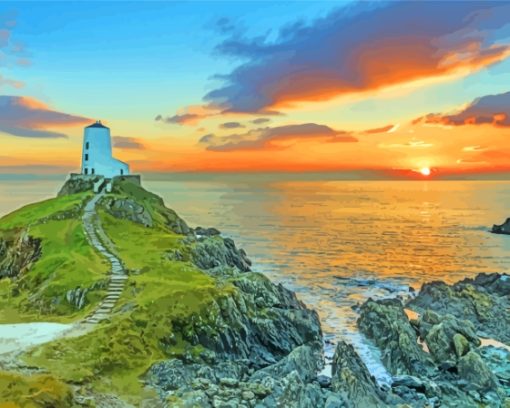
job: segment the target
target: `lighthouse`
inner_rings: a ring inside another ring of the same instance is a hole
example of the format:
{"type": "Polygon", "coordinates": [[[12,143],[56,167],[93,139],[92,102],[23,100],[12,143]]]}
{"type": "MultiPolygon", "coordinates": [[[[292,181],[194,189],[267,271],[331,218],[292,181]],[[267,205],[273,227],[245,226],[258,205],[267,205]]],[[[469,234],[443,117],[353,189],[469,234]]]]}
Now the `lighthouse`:
{"type": "Polygon", "coordinates": [[[112,178],[116,176],[123,176],[129,174],[129,168],[128,164],[116,159],[112,155],[112,150],[110,129],[102,124],[100,120],[84,128],[81,175],[97,175],[106,178],[112,178]]]}

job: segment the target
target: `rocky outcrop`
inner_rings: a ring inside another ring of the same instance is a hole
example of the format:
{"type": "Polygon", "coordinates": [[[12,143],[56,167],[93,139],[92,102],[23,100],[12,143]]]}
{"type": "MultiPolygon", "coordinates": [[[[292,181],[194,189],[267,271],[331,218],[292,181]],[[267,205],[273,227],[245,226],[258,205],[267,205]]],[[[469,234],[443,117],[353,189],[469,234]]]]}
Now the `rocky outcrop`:
{"type": "Polygon", "coordinates": [[[166,207],[162,198],[144,189],[139,185],[135,184],[128,180],[124,180],[120,178],[113,178],[112,195],[106,202],[106,210],[116,217],[128,219],[146,226],[151,227],[157,218],[158,225],[162,223],[177,234],[184,235],[189,235],[192,231],[183,219],[178,216],[176,212],[166,207]]]}
{"type": "Polygon", "coordinates": [[[205,228],[198,226],[193,231],[198,238],[201,237],[207,237],[216,236],[221,234],[220,231],[213,227],[205,228]]]}
{"type": "Polygon", "coordinates": [[[126,219],[143,225],[147,227],[153,227],[153,220],[151,215],[145,208],[145,207],[133,199],[129,198],[110,198],[105,200],[104,206],[110,214],[117,218],[126,219]]]}
{"type": "Polygon", "coordinates": [[[504,348],[491,346],[487,346],[479,349],[479,352],[483,360],[487,365],[492,373],[496,376],[499,382],[504,389],[508,397],[510,397],[510,350],[504,348]]]}
{"type": "MultiPolygon", "coordinates": [[[[236,361],[224,360],[212,364],[184,362],[180,360],[172,360],[154,365],[150,370],[147,378],[150,383],[157,386],[161,396],[175,398],[174,406],[227,407],[294,407],[298,408],[313,407],[324,407],[328,398],[332,401],[333,392],[322,389],[316,380],[316,375],[321,352],[319,344],[313,344],[296,347],[292,352],[277,363],[257,371],[249,367],[249,362],[241,360],[236,361]]],[[[336,400],[341,404],[328,406],[339,408],[343,406],[343,398],[336,394],[336,400]]]]}
{"type": "Polygon", "coordinates": [[[77,288],[67,291],[66,296],[65,296],[68,303],[75,307],[75,308],[79,310],[83,308],[86,304],[86,298],[88,291],[89,290],[85,288],[83,289],[77,286],[77,288]]]}
{"type": "Polygon", "coordinates": [[[499,225],[494,224],[492,227],[491,232],[497,234],[510,234],[510,218],[507,218],[503,224],[499,225]]]}
{"type": "Polygon", "coordinates": [[[399,300],[391,299],[374,301],[370,300],[361,306],[358,324],[361,331],[375,343],[381,351],[383,364],[393,375],[392,392],[412,407],[444,406],[449,407],[503,407],[510,403],[508,381],[510,377],[510,352],[496,347],[481,347],[480,333],[485,323],[489,323],[488,329],[493,331],[500,326],[495,322],[496,315],[505,320],[506,307],[502,312],[495,309],[508,301],[508,279],[503,275],[478,275],[475,279],[468,279],[451,286],[438,282],[424,285],[424,290],[408,304],[421,312],[419,318],[410,321],[404,312],[403,306],[399,300]]]}
{"type": "Polygon", "coordinates": [[[351,345],[344,342],[339,342],[336,349],[333,361],[332,370],[332,390],[346,396],[347,403],[346,407],[385,407],[389,406],[387,402],[389,394],[382,391],[377,384],[351,345]]]}
{"type": "Polygon", "coordinates": [[[6,277],[16,277],[21,274],[31,266],[41,256],[41,242],[40,240],[29,235],[26,230],[8,237],[0,237],[0,279],[6,277]]]}
{"type": "Polygon", "coordinates": [[[99,177],[93,177],[81,178],[77,177],[69,178],[64,184],[58,193],[58,197],[59,196],[69,195],[78,193],[88,191],[92,192],[93,190],[94,183],[98,181],[101,178],[99,177]]]}
{"type": "Polygon", "coordinates": [[[317,380],[317,373],[323,363],[322,352],[322,336],[319,319],[316,312],[309,310],[296,297],[294,293],[279,285],[275,285],[262,275],[254,273],[242,273],[234,269],[225,268],[214,272],[217,279],[228,279],[237,289],[232,295],[212,302],[207,320],[188,322],[174,322],[174,331],[181,333],[187,343],[203,346],[204,352],[196,358],[191,357],[186,360],[170,360],[156,364],[149,371],[147,379],[164,396],[170,392],[184,402],[184,406],[201,406],[252,407],[259,403],[265,406],[323,406],[325,399],[317,380]]]}
{"type": "Polygon", "coordinates": [[[249,359],[253,368],[261,368],[274,363],[290,353],[295,347],[311,342],[321,341],[322,336],[319,319],[317,313],[309,309],[297,299],[294,293],[279,285],[275,285],[262,275],[255,273],[239,273],[233,276],[228,274],[224,276],[239,289],[230,296],[217,299],[210,306],[207,321],[201,320],[181,323],[186,327],[174,327],[178,331],[183,333],[184,339],[194,345],[200,345],[215,353],[216,357],[232,359],[249,359]]]}
{"type": "Polygon", "coordinates": [[[191,248],[191,261],[200,268],[205,270],[221,266],[235,267],[244,272],[250,271],[251,263],[245,251],[237,248],[233,240],[229,238],[223,238],[214,233],[212,236],[207,236],[203,238],[198,238],[191,248]]]}
{"type": "Polygon", "coordinates": [[[461,319],[468,320],[473,324],[480,337],[489,337],[503,342],[510,343],[510,315],[507,311],[510,307],[510,276],[498,274],[481,274],[473,279],[466,279],[452,285],[448,285],[441,281],[424,284],[418,295],[408,303],[408,307],[422,313],[429,308],[442,315],[451,315],[461,319]]]}
{"type": "Polygon", "coordinates": [[[358,328],[382,350],[382,361],[392,375],[397,375],[405,374],[416,375],[433,372],[433,366],[429,356],[418,343],[418,338],[405,313],[401,302],[395,298],[377,301],[369,300],[362,305],[358,322],[358,328]]]}
{"type": "Polygon", "coordinates": [[[462,319],[458,319],[451,315],[442,316],[428,309],[419,320],[415,324],[417,327],[420,335],[434,359],[438,363],[448,363],[455,364],[456,360],[464,355],[472,349],[476,349],[480,344],[480,340],[476,334],[474,325],[469,321],[462,319]]]}

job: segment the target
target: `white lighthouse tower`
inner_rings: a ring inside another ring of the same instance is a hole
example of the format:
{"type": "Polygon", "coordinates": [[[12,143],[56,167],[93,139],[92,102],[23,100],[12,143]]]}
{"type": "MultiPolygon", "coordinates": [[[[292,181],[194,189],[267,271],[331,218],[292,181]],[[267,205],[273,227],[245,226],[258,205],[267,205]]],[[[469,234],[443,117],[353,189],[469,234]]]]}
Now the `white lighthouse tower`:
{"type": "Polygon", "coordinates": [[[129,165],[112,157],[112,147],[111,142],[110,129],[102,124],[99,120],[96,122],[86,127],[84,131],[82,159],[81,175],[98,175],[108,179],[117,176],[129,175],[129,165]]]}

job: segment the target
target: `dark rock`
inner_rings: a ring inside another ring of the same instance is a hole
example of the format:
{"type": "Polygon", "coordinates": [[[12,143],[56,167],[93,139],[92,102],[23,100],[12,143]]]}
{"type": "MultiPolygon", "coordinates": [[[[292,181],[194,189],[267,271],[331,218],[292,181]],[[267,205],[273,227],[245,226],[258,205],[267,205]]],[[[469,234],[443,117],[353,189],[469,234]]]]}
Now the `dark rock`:
{"type": "Polygon", "coordinates": [[[317,380],[319,384],[322,388],[330,388],[331,386],[331,378],[325,375],[319,375],[317,378],[317,380]]]}
{"type": "Polygon", "coordinates": [[[79,287],[76,288],[68,291],[67,292],[65,296],[69,304],[70,304],[77,309],[80,310],[85,306],[87,302],[87,298],[86,297],[89,290],[86,288],[83,289],[79,287]]]}
{"type": "Polygon", "coordinates": [[[350,344],[340,341],[337,345],[333,361],[332,370],[332,389],[334,392],[346,395],[347,407],[384,407],[388,406],[385,396],[380,390],[374,379],[370,374],[368,370],[350,344]]]}
{"type": "Polygon", "coordinates": [[[220,231],[215,228],[209,227],[211,228],[203,228],[199,226],[200,227],[196,227],[194,230],[195,235],[200,236],[204,236],[208,237],[220,235],[220,231]]]}
{"type": "Polygon", "coordinates": [[[291,352],[295,347],[312,342],[320,342],[322,337],[319,319],[317,313],[309,309],[297,299],[294,293],[279,285],[273,285],[264,275],[253,273],[245,273],[239,275],[231,281],[239,290],[235,296],[218,299],[210,309],[211,326],[216,327],[212,331],[206,322],[196,322],[184,332],[191,333],[188,337],[190,341],[200,344],[220,355],[230,358],[245,358],[253,362],[255,368],[261,368],[274,363],[291,352]],[[263,304],[254,303],[257,298],[263,299],[263,304]]]}
{"type": "Polygon", "coordinates": [[[506,349],[492,346],[487,346],[479,348],[479,352],[482,358],[489,368],[495,375],[498,379],[500,383],[506,391],[508,396],[510,396],[510,351],[506,349]]]}
{"type": "Polygon", "coordinates": [[[325,408],[341,408],[346,407],[346,404],[341,397],[335,394],[330,394],[326,400],[324,407],[325,408]]]}
{"type": "Polygon", "coordinates": [[[395,299],[389,299],[374,301],[370,299],[361,306],[361,313],[357,323],[360,330],[380,348],[382,353],[382,362],[393,375],[409,374],[414,375],[423,375],[434,371],[432,362],[428,354],[424,352],[418,342],[418,338],[403,309],[401,302],[395,299]]]}
{"type": "Polygon", "coordinates": [[[26,230],[8,237],[6,236],[0,239],[0,279],[6,277],[17,277],[30,268],[32,264],[38,260],[41,255],[41,240],[28,235],[26,230]]]}
{"type": "Polygon", "coordinates": [[[479,354],[474,351],[471,351],[459,359],[458,369],[460,378],[464,379],[469,383],[469,387],[484,392],[497,390],[498,384],[496,377],[482,359],[479,354]]]}
{"type": "Polygon", "coordinates": [[[112,198],[107,200],[105,207],[110,214],[117,218],[126,219],[143,225],[147,227],[153,227],[153,220],[151,215],[145,208],[145,207],[133,199],[129,198],[115,199],[112,198]]]}
{"type": "Polygon", "coordinates": [[[510,343],[510,315],[507,311],[510,306],[510,279],[509,275],[493,274],[480,274],[474,279],[466,279],[452,285],[448,285],[442,282],[435,282],[424,284],[419,294],[413,299],[408,302],[407,306],[422,313],[431,308],[437,313],[444,315],[450,314],[459,319],[469,320],[473,323],[476,330],[482,331],[488,336],[503,342],[510,343]]]}
{"type": "Polygon", "coordinates": [[[480,340],[476,334],[474,325],[470,321],[458,319],[452,315],[439,316],[438,314],[429,312],[424,314],[419,323],[420,335],[424,338],[430,352],[436,361],[440,363],[447,361],[454,361],[459,357],[467,353],[472,348],[477,348],[480,344],[480,340]]]}
{"type": "Polygon", "coordinates": [[[88,191],[92,192],[93,190],[94,183],[98,181],[100,178],[98,175],[97,177],[77,178],[79,177],[73,178],[69,178],[64,184],[58,193],[58,196],[61,196],[74,194],[88,191]]]}
{"type": "Polygon", "coordinates": [[[209,269],[221,266],[227,266],[236,267],[243,272],[250,271],[251,262],[243,249],[238,249],[232,239],[219,237],[220,236],[212,236],[202,240],[200,240],[192,247],[191,256],[193,263],[202,269],[209,269]]]}
{"type": "Polygon", "coordinates": [[[491,230],[492,233],[499,234],[510,234],[510,218],[507,218],[503,224],[499,225],[494,224],[491,230]]]}
{"type": "Polygon", "coordinates": [[[295,371],[299,377],[305,384],[317,378],[317,373],[322,367],[323,363],[322,348],[321,343],[311,343],[313,344],[299,346],[293,350],[285,357],[275,364],[268,366],[257,371],[250,377],[250,381],[262,380],[266,377],[270,377],[277,380],[286,376],[295,371]]]}
{"type": "Polygon", "coordinates": [[[459,358],[465,355],[471,349],[470,344],[468,340],[462,334],[458,333],[456,333],[453,337],[453,344],[455,351],[456,356],[459,358]]]}

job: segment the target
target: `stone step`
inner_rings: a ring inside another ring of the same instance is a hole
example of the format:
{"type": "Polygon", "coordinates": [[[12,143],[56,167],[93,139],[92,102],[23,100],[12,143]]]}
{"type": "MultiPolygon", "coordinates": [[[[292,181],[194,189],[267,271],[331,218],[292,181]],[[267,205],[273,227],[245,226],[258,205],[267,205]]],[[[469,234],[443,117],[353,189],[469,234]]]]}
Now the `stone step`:
{"type": "Polygon", "coordinates": [[[109,313],[101,312],[98,311],[98,312],[94,314],[91,318],[94,319],[108,319],[109,317],[109,313]]]}

